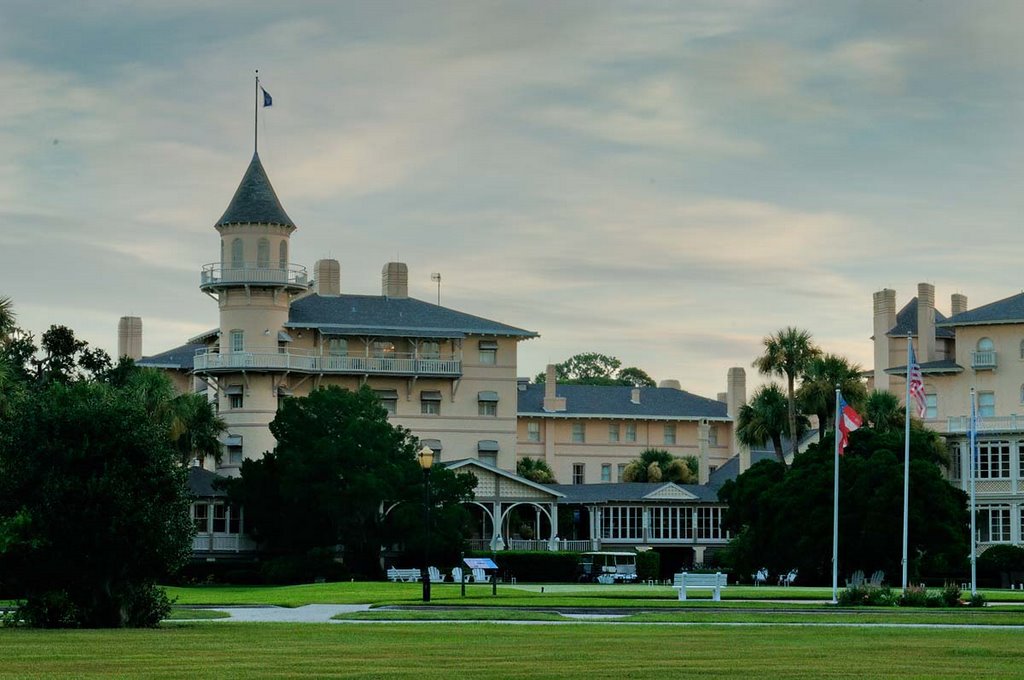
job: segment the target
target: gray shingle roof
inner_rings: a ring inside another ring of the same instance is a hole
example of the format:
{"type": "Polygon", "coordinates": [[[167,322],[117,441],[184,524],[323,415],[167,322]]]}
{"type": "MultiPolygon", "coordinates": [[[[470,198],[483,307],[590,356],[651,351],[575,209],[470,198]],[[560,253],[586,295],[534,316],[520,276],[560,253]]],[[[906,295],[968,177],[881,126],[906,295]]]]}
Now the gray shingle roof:
{"type": "Polygon", "coordinates": [[[189,475],[188,482],[191,493],[196,497],[200,498],[223,497],[227,495],[226,491],[214,488],[214,482],[224,479],[222,476],[199,467],[194,466],[189,468],[189,475]]]}
{"type": "MultiPolygon", "coordinates": [[[[559,499],[559,503],[579,504],[618,502],[646,502],[661,504],[687,501],[668,499],[645,499],[646,496],[665,486],[666,482],[648,483],[620,483],[581,484],[577,485],[567,484],[554,484],[545,486],[564,494],[565,498],[559,499]]],[[[676,486],[694,495],[701,502],[718,502],[717,490],[705,485],[689,484],[676,484],[676,486]]]]}
{"type": "Polygon", "coordinates": [[[632,386],[557,385],[556,396],[566,398],[566,411],[551,414],[543,410],[545,384],[531,384],[518,392],[518,414],[523,415],[537,414],[541,415],[586,416],[613,415],[628,418],[704,418],[727,419],[727,407],[724,403],[672,388],[640,387],[639,405],[631,402],[632,386]]]}
{"type": "Polygon", "coordinates": [[[284,210],[261,163],[258,154],[255,153],[237,189],[226,210],[214,226],[221,226],[231,224],[274,224],[295,227],[294,223],[284,210]]]}
{"type": "Polygon", "coordinates": [[[207,347],[202,344],[186,344],[158,354],[142,358],[136,362],[137,366],[156,368],[171,368],[191,371],[193,367],[193,361],[196,351],[207,347]]]}
{"type": "MultiPolygon", "coordinates": [[[[953,360],[948,359],[936,361],[920,363],[919,365],[923,374],[937,374],[958,373],[965,370],[953,360]]],[[[900,365],[891,367],[885,370],[885,374],[895,375],[906,374],[906,365],[900,365]]]]}
{"type": "MultiPolygon", "coordinates": [[[[708,487],[715,490],[716,497],[717,499],[717,492],[726,481],[736,479],[739,473],[739,456],[733,456],[718,468],[710,473],[709,478],[708,487]]],[[[764,460],[777,460],[774,450],[764,449],[751,449],[751,466],[764,460]]]]}
{"type": "MultiPolygon", "coordinates": [[[[909,334],[916,337],[918,333],[918,325],[917,316],[918,298],[914,296],[897,314],[897,321],[895,326],[886,333],[890,336],[900,336],[904,337],[909,334]]],[[[941,312],[935,309],[936,333],[936,338],[952,338],[956,335],[951,329],[938,327],[948,320],[941,312]]]]}
{"type": "Polygon", "coordinates": [[[1024,292],[1016,295],[984,305],[975,309],[963,312],[943,321],[943,325],[948,327],[968,325],[976,325],[1018,323],[1024,322],[1024,292]]]}
{"type": "Polygon", "coordinates": [[[325,333],[356,335],[372,334],[396,337],[443,337],[460,338],[466,335],[486,335],[531,338],[538,337],[536,333],[411,298],[396,299],[383,296],[355,295],[323,296],[313,294],[297,300],[290,305],[288,327],[305,328],[322,328],[325,333]]]}

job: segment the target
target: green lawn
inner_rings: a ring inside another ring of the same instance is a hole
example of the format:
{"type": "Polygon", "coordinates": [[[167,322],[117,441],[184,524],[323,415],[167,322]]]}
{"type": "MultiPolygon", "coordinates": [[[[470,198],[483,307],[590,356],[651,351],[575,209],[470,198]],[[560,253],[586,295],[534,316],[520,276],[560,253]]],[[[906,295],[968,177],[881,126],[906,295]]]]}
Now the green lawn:
{"type": "Polygon", "coordinates": [[[166,620],[188,620],[211,619],[219,619],[228,618],[231,616],[226,612],[208,609],[195,609],[174,607],[166,620]]]}
{"type": "Polygon", "coordinates": [[[85,631],[0,630],[0,678],[193,678],[197,679],[363,677],[412,678],[588,678],[783,678],[999,678],[1018,677],[1024,664],[1020,632],[994,630],[936,631],[916,629],[764,628],[620,626],[568,625],[564,626],[516,625],[497,629],[491,624],[390,625],[386,624],[313,625],[209,623],[205,624],[169,624],[157,630],[85,631]]]}

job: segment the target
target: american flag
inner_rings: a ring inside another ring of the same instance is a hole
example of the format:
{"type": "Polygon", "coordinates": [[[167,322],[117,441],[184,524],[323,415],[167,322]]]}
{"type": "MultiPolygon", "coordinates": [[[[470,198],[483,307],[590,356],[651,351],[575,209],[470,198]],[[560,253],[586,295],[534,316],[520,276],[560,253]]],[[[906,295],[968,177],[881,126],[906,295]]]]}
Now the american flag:
{"type": "Polygon", "coordinates": [[[916,360],[912,344],[909,344],[909,356],[908,373],[909,393],[917,407],[918,417],[923,418],[926,414],[926,400],[923,379],[921,369],[916,360]]]}

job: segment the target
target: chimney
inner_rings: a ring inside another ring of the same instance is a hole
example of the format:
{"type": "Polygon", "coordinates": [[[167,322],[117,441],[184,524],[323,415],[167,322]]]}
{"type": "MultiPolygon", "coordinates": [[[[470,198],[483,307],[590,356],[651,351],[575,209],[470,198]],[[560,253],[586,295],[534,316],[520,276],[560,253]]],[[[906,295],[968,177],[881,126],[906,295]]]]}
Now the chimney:
{"type": "Polygon", "coordinates": [[[707,419],[700,419],[698,426],[698,457],[699,461],[698,470],[698,484],[707,484],[709,480],[710,469],[709,467],[710,425],[707,419]]]}
{"type": "Polygon", "coordinates": [[[968,311],[968,303],[966,295],[955,293],[951,295],[951,315],[953,316],[968,311]]]}
{"type": "Polygon", "coordinates": [[[397,299],[404,299],[408,298],[408,269],[406,263],[396,262],[389,262],[382,268],[382,295],[388,298],[397,299]]]}
{"type": "Polygon", "coordinates": [[[666,388],[670,389],[681,390],[681,384],[679,380],[671,379],[661,380],[658,384],[658,388],[666,388]]]}
{"type": "Polygon", "coordinates": [[[556,374],[556,368],[554,364],[548,364],[546,370],[545,393],[543,404],[543,410],[546,412],[566,411],[566,402],[565,398],[560,398],[556,396],[557,381],[556,374]]]}
{"type": "Polygon", "coordinates": [[[631,391],[631,396],[630,401],[634,404],[640,404],[640,395],[641,391],[639,387],[634,387],[631,391]]]}
{"type": "Polygon", "coordinates": [[[338,260],[332,259],[322,259],[317,261],[314,266],[314,274],[316,289],[316,293],[321,296],[336,296],[340,295],[340,264],[338,260]]]}
{"type": "Polygon", "coordinates": [[[142,321],[141,317],[125,316],[120,318],[118,325],[118,358],[126,356],[134,360],[139,360],[142,356],[142,321]]]}
{"type": "Polygon", "coordinates": [[[889,377],[884,371],[889,367],[890,339],[887,334],[896,324],[896,303],[894,290],[887,288],[874,293],[873,298],[874,319],[873,328],[874,356],[874,389],[887,391],[889,387],[889,377]]]}
{"type": "Polygon", "coordinates": [[[727,391],[726,395],[727,415],[732,419],[730,439],[731,451],[739,456],[739,473],[744,472],[751,464],[749,447],[740,443],[736,431],[736,425],[740,409],[746,402],[745,369],[741,367],[731,367],[727,373],[727,391]]]}
{"type": "Polygon", "coordinates": [[[727,403],[727,392],[718,392],[716,395],[716,401],[723,403],[727,403]]]}
{"type": "Polygon", "coordinates": [[[917,322],[918,332],[918,361],[922,363],[935,360],[935,290],[933,284],[919,283],[918,288],[917,322]]]}

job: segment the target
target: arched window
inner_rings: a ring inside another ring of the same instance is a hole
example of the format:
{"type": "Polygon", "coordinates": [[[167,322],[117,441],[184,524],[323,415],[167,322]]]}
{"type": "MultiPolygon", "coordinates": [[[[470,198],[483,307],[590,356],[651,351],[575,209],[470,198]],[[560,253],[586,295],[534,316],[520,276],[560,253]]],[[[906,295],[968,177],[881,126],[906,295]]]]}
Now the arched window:
{"type": "Polygon", "coordinates": [[[239,237],[233,240],[231,248],[231,267],[234,269],[240,269],[244,268],[244,261],[243,242],[239,237]]]}
{"type": "Polygon", "coordinates": [[[257,262],[257,267],[261,269],[269,268],[270,256],[270,247],[269,240],[265,238],[261,238],[258,243],[257,262]]]}
{"type": "Polygon", "coordinates": [[[1020,358],[1024,360],[1024,340],[1022,340],[1020,344],[1020,358]]]}
{"type": "Polygon", "coordinates": [[[992,340],[988,337],[984,337],[978,340],[977,347],[977,351],[982,352],[989,352],[994,350],[994,344],[992,340]]]}
{"type": "Polygon", "coordinates": [[[282,240],[279,245],[279,269],[283,270],[287,270],[288,258],[288,244],[286,240],[282,240]]]}

